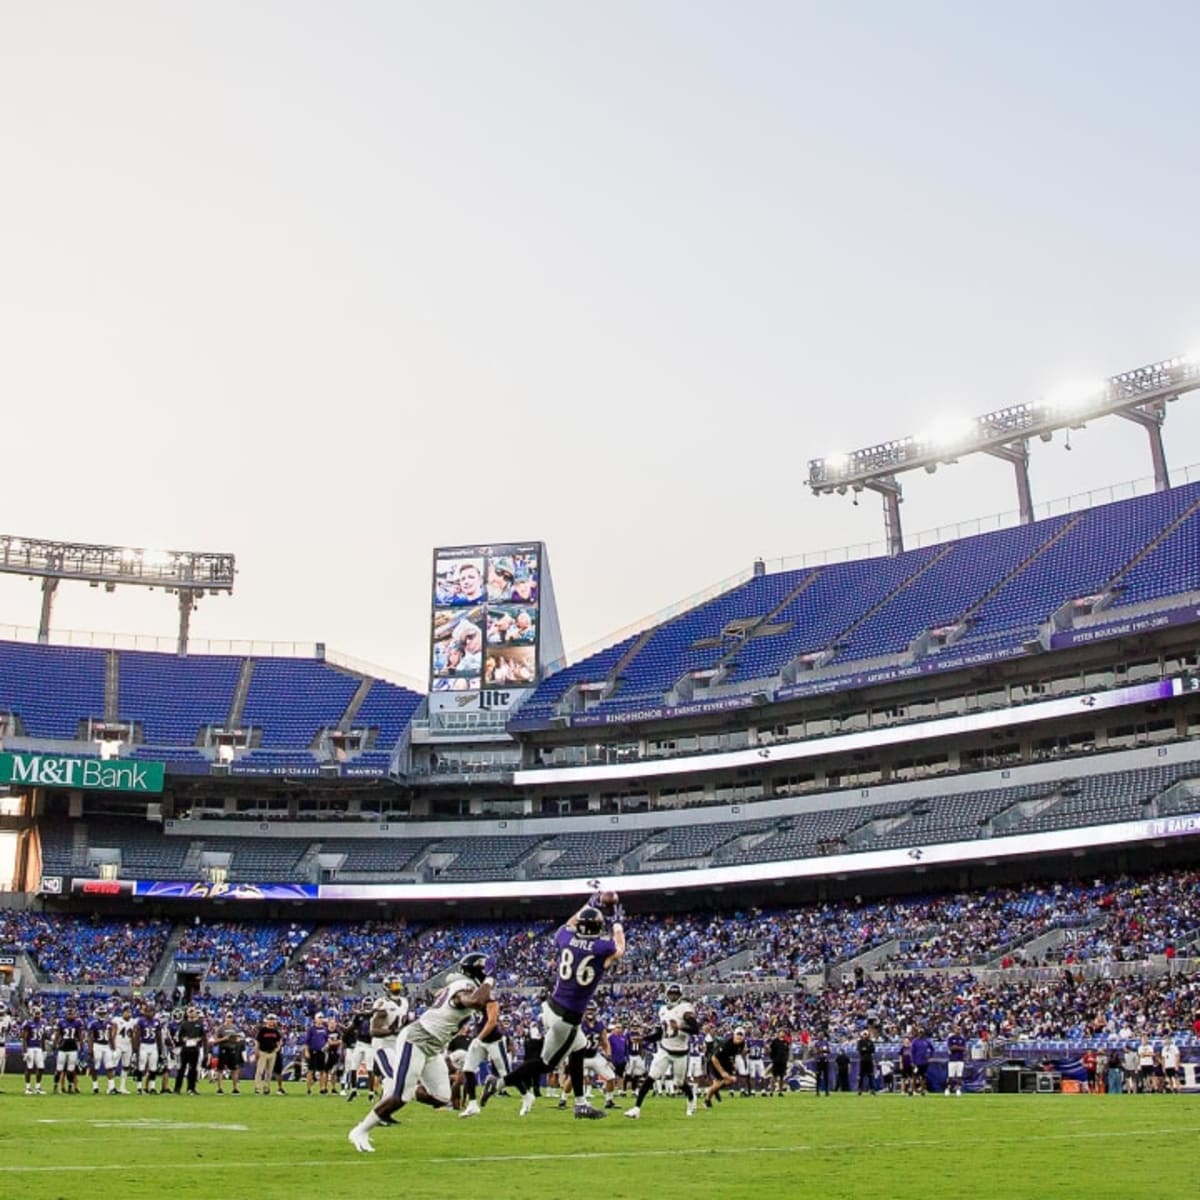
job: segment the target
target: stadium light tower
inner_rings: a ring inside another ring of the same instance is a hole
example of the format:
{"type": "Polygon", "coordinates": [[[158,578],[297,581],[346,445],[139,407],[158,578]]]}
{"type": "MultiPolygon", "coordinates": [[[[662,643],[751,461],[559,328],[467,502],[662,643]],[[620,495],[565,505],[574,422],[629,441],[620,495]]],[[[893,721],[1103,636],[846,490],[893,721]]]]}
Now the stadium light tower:
{"type": "Polygon", "coordinates": [[[187,551],[166,551],[124,546],[99,545],[0,535],[0,572],[41,579],[42,600],[38,631],[38,643],[48,643],[53,604],[59,583],[64,580],[82,581],[112,593],[119,584],[158,588],[178,596],[179,623],[178,654],[186,655],[192,611],[202,594],[232,593],[236,571],[234,554],[187,551]]]}
{"type": "Polygon", "coordinates": [[[961,422],[944,424],[924,434],[886,442],[846,454],[838,453],[809,461],[809,485],[815,495],[873,490],[882,496],[888,548],[892,555],[904,551],[899,509],[903,491],[896,475],[919,468],[931,474],[969,454],[984,453],[1013,464],[1021,523],[1031,523],[1034,518],[1028,466],[1031,437],[1050,442],[1055,431],[1082,428],[1092,419],[1114,414],[1141,426],[1148,434],[1156,488],[1163,491],[1170,486],[1162,436],[1167,403],[1190,391],[1200,389],[1200,352],[1144,366],[1103,380],[1076,382],[1057,388],[1037,402],[1012,406],[961,422]]]}

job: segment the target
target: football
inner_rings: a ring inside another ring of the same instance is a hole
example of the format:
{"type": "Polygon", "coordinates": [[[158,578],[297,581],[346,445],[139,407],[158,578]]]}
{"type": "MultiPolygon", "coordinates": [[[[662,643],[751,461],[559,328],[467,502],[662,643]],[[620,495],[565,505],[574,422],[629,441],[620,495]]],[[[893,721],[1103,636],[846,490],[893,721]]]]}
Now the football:
{"type": "Polygon", "coordinates": [[[618,900],[618,894],[614,891],[603,891],[600,896],[600,901],[603,906],[613,906],[618,900]]]}

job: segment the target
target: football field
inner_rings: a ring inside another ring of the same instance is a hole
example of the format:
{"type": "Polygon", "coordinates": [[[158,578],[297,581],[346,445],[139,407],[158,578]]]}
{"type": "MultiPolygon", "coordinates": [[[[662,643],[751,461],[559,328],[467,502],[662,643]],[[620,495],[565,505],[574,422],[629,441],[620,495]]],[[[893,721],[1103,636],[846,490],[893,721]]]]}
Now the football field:
{"type": "Polygon", "coordinates": [[[400,1113],[400,1125],[373,1131],[376,1154],[357,1154],[345,1139],[348,1128],[365,1111],[364,1102],[299,1094],[179,1097],[22,1096],[19,1083],[8,1075],[0,1095],[0,1197],[65,1197],[271,1198],[396,1196],[414,1200],[476,1194],[492,1198],[584,1195],[602,1198],[789,1197],[809,1194],[831,1197],[1003,1196],[1192,1197],[1200,1177],[1194,1155],[1200,1128],[1200,1096],[985,1096],[909,1098],[896,1095],[731,1099],[688,1120],[681,1101],[651,1098],[636,1123],[613,1111],[604,1121],[579,1121],[543,1099],[528,1118],[518,1118],[516,1099],[498,1098],[476,1119],[417,1106],[400,1113]]]}

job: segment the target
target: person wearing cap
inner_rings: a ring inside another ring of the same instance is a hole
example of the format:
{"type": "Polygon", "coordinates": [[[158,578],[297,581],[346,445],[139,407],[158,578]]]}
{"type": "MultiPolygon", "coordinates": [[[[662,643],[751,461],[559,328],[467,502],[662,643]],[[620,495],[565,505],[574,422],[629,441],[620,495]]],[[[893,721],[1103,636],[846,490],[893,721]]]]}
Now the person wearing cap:
{"type": "MultiPolygon", "coordinates": [[[[260,1084],[262,1095],[269,1095],[277,1059],[283,1039],[277,1014],[268,1013],[255,1033],[255,1069],[253,1089],[254,1094],[260,1094],[260,1084]]],[[[283,1093],[282,1082],[278,1090],[283,1093]]]]}
{"type": "Polygon", "coordinates": [[[205,1027],[200,1017],[200,1010],[194,1005],[188,1007],[178,1029],[177,1038],[179,1046],[179,1066],[174,1086],[174,1092],[179,1095],[186,1079],[188,1095],[196,1095],[199,1065],[205,1052],[207,1039],[205,1027]]]}
{"type": "Polygon", "coordinates": [[[723,1088],[737,1085],[737,1070],[738,1060],[744,1056],[746,1034],[744,1028],[740,1026],[734,1029],[732,1036],[719,1044],[710,1057],[710,1065],[712,1069],[712,1081],[704,1096],[705,1108],[711,1108],[713,1099],[720,1101],[720,1093],[723,1088]]]}

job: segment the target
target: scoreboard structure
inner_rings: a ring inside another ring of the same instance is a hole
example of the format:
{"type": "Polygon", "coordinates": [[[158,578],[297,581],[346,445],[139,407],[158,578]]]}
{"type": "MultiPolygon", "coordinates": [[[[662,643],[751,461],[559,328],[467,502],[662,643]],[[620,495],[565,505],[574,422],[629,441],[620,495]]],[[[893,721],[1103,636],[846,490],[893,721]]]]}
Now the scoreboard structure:
{"type": "Polygon", "coordinates": [[[545,543],[532,541],[435,548],[433,555],[430,637],[429,711],[506,710],[517,708],[541,680],[545,665],[563,658],[562,640],[545,543]]]}

